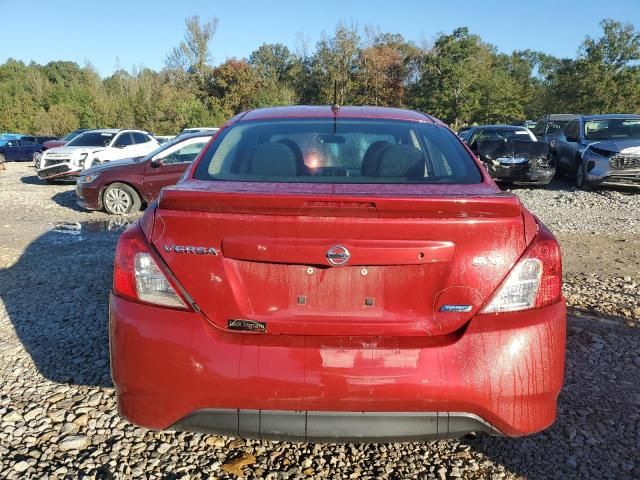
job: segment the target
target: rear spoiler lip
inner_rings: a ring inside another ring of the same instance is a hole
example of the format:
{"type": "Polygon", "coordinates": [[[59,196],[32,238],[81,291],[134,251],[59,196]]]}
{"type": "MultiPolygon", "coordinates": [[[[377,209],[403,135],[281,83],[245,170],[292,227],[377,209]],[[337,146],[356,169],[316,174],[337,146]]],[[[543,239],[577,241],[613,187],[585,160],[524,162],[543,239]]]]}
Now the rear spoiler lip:
{"type": "Polygon", "coordinates": [[[200,189],[193,190],[184,188],[162,189],[158,202],[158,208],[162,210],[173,210],[228,214],[273,215],[331,217],[404,218],[499,218],[521,216],[523,209],[518,197],[509,193],[499,193],[479,195],[395,196],[318,195],[310,194],[205,191],[200,189]]]}

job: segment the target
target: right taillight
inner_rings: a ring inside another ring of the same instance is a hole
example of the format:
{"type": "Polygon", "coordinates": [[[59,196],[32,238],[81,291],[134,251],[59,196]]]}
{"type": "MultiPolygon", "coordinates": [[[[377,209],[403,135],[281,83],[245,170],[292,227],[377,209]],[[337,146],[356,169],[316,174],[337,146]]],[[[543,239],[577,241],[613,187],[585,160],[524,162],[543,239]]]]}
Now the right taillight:
{"type": "Polygon", "coordinates": [[[160,262],[153,250],[147,243],[139,226],[135,223],[120,236],[116,250],[114,266],[113,290],[116,295],[132,300],[161,306],[184,309],[188,309],[187,305],[177,292],[160,266],[160,262]]]}
{"type": "Polygon", "coordinates": [[[562,269],[560,249],[557,241],[553,236],[544,226],[540,225],[539,231],[523,255],[505,279],[484,308],[481,313],[494,313],[518,311],[546,306],[559,301],[562,297],[562,269]]]}

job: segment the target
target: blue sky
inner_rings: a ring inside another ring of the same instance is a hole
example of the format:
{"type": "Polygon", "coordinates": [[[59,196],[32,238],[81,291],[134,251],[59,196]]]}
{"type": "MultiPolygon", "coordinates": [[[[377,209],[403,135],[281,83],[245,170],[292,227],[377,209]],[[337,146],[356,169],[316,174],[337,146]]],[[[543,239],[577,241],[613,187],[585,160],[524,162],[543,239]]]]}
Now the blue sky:
{"type": "Polygon", "coordinates": [[[351,0],[282,1],[208,0],[115,0],[103,1],[39,0],[0,0],[2,19],[0,30],[0,63],[10,57],[43,63],[54,60],[90,61],[102,75],[110,75],[118,65],[128,70],[142,66],[159,69],[165,56],[184,36],[184,18],[193,15],[219,18],[218,31],[210,47],[216,64],[230,57],[246,57],[261,44],[280,42],[294,49],[301,34],[312,49],[323,31],[331,32],[340,20],[353,21],[362,27],[371,25],[385,32],[398,33],[418,43],[432,42],[439,32],[448,32],[459,26],[466,26],[503,52],[530,48],[565,57],[574,56],[585,35],[599,36],[599,21],[606,17],[634,23],[640,29],[640,0],[527,0],[523,1],[475,0],[442,1],[422,0],[351,0]]]}

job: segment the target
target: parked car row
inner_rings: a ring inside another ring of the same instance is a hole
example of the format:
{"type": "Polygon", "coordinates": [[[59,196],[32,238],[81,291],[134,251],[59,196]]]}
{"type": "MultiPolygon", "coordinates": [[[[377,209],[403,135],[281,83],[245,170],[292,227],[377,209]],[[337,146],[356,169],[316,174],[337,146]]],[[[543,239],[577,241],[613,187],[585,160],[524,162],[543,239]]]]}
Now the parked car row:
{"type": "Polygon", "coordinates": [[[640,115],[618,114],[584,115],[555,114],[544,116],[532,131],[524,127],[503,125],[486,125],[466,127],[458,132],[459,136],[480,159],[493,177],[498,181],[506,183],[547,185],[555,175],[567,175],[573,178],[578,188],[587,189],[607,186],[640,188],[640,115]]]}
{"type": "Polygon", "coordinates": [[[1,134],[0,138],[7,141],[0,145],[0,169],[4,169],[4,160],[24,161],[33,158],[38,177],[52,183],[59,181],[77,181],[78,204],[89,210],[105,210],[109,213],[120,215],[133,213],[157,197],[161,188],[176,183],[190,164],[219,129],[211,127],[186,128],[177,136],[156,137],[147,131],[124,129],[83,129],[77,130],[60,139],[53,137],[34,137],[17,134],[1,134]]]}

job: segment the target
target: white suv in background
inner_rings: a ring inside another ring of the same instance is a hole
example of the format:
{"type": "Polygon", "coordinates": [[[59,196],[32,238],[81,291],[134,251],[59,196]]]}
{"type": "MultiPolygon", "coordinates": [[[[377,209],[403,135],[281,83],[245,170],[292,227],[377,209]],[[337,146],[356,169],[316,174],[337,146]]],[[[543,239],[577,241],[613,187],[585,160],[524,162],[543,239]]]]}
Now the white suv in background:
{"type": "Polygon", "coordinates": [[[148,133],[140,130],[116,129],[99,129],[86,131],[62,147],[53,148],[43,152],[39,169],[36,172],[41,179],[51,180],[77,176],[84,170],[96,164],[115,160],[145,156],[159,146],[159,142],[148,133]]]}

